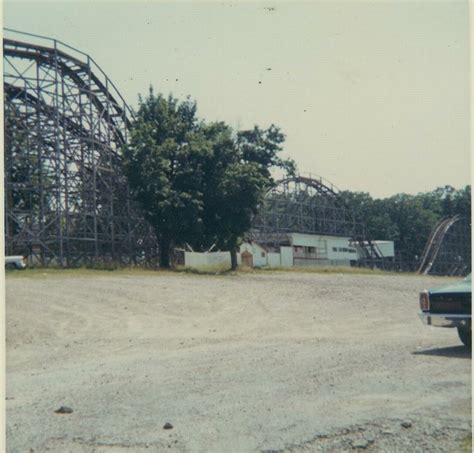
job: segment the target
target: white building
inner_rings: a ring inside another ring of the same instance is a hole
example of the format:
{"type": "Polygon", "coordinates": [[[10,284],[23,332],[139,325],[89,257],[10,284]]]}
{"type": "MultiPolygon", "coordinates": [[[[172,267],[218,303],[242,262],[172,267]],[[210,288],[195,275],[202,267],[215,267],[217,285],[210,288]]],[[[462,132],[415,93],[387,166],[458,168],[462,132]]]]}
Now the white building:
{"type": "MultiPolygon", "coordinates": [[[[242,243],[238,255],[238,264],[250,267],[261,267],[270,265],[269,263],[269,254],[267,250],[262,246],[254,242],[250,243],[242,243]]],[[[270,258],[270,262],[273,262],[273,256],[270,258]]],[[[280,254],[270,254],[273,255],[278,255],[280,254]]],[[[279,256],[278,258],[278,264],[279,262],[279,256]]]]}
{"type": "Polygon", "coordinates": [[[279,250],[269,250],[259,244],[253,243],[245,243],[240,246],[239,264],[255,267],[269,266],[270,267],[282,267],[305,266],[311,267],[318,266],[349,266],[357,262],[357,252],[355,247],[349,245],[349,238],[345,237],[292,233],[287,235],[288,239],[288,244],[280,246],[279,250]]]}
{"type": "MultiPolygon", "coordinates": [[[[313,235],[297,233],[291,233],[287,235],[288,241],[277,250],[268,249],[262,245],[255,242],[246,242],[241,245],[237,257],[238,264],[242,266],[255,267],[282,267],[305,266],[309,267],[322,266],[351,266],[356,265],[358,260],[364,256],[359,245],[350,241],[351,238],[325,235],[313,235]]],[[[230,253],[218,251],[204,253],[184,252],[184,265],[188,267],[195,267],[230,266],[230,253]]],[[[394,255],[394,241],[373,241],[385,257],[392,258],[394,255]]]]}
{"type": "Polygon", "coordinates": [[[343,237],[324,235],[313,235],[296,233],[292,233],[288,235],[292,251],[293,266],[329,266],[333,265],[344,266],[349,266],[356,263],[357,259],[357,253],[355,247],[349,246],[349,237],[343,237]]]}

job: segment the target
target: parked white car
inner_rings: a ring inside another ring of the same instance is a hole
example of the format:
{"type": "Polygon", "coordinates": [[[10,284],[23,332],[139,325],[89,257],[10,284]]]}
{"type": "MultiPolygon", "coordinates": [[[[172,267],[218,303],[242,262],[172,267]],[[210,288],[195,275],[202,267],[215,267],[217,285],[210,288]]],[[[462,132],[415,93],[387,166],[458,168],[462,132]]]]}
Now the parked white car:
{"type": "Polygon", "coordinates": [[[23,256],[19,255],[17,256],[5,256],[5,267],[10,268],[8,267],[13,267],[17,269],[25,269],[27,266],[26,260],[23,256]]]}

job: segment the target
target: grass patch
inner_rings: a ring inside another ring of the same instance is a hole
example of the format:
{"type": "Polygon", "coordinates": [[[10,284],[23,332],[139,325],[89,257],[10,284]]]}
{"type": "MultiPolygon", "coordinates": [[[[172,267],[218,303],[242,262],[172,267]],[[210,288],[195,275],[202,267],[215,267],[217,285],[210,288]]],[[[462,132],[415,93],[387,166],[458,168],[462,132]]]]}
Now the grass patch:
{"type": "MultiPolygon", "coordinates": [[[[5,271],[7,277],[18,278],[33,278],[56,277],[86,277],[110,275],[133,275],[157,273],[157,269],[134,267],[111,267],[85,267],[67,268],[49,267],[45,268],[39,267],[32,267],[21,270],[14,269],[5,271]]],[[[165,272],[161,270],[158,272],[165,272]]]]}
{"type": "Polygon", "coordinates": [[[202,275],[221,275],[228,274],[232,273],[232,272],[228,265],[216,265],[212,266],[202,266],[198,268],[182,266],[179,266],[172,270],[172,272],[189,274],[202,275]]]}
{"type": "Polygon", "coordinates": [[[357,267],[335,266],[316,266],[314,267],[266,267],[256,268],[242,267],[237,271],[240,273],[264,273],[273,272],[277,273],[281,272],[290,273],[305,273],[328,274],[353,274],[376,275],[417,275],[413,273],[406,273],[386,271],[378,269],[361,268],[357,267]]]}
{"type": "Polygon", "coordinates": [[[141,267],[129,267],[114,265],[87,266],[72,268],[46,267],[48,268],[36,267],[32,267],[22,270],[5,270],[7,278],[34,278],[57,277],[89,277],[111,275],[121,276],[130,275],[165,275],[173,274],[196,275],[230,275],[228,276],[255,274],[281,273],[312,274],[338,274],[361,275],[409,275],[416,276],[416,273],[404,273],[384,271],[383,270],[352,267],[338,267],[334,266],[322,267],[270,267],[252,268],[243,266],[239,267],[237,271],[231,271],[227,265],[223,265],[205,266],[197,268],[181,266],[171,270],[141,267]]]}
{"type": "Polygon", "coordinates": [[[6,278],[40,278],[83,277],[95,277],[115,275],[115,276],[164,275],[176,274],[203,275],[224,275],[230,273],[228,266],[207,266],[198,268],[194,268],[181,266],[171,270],[154,268],[140,267],[130,267],[114,265],[108,266],[98,265],[100,266],[87,266],[70,268],[50,267],[29,267],[23,270],[11,269],[5,269],[6,278]]]}

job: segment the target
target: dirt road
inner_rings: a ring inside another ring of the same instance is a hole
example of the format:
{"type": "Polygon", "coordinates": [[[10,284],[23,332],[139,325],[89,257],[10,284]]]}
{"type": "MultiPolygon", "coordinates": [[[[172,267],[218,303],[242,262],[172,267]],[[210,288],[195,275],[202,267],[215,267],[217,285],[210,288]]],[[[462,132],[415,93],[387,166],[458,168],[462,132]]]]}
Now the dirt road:
{"type": "Polygon", "coordinates": [[[471,356],[460,344],[455,330],[423,326],[417,316],[419,290],[453,280],[429,277],[335,274],[275,273],[216,276],[157,273],[97,273],[93,275],[7,276],[7,452],[130,452],[153,451],[199,452],[414,451],[460,451],[467,448],[471,430],[471,356]],[[54,413],[61,405],[73,409],[71,414],[54,413]],[[168,421],[174,428],[162,429],[168,421]]]}

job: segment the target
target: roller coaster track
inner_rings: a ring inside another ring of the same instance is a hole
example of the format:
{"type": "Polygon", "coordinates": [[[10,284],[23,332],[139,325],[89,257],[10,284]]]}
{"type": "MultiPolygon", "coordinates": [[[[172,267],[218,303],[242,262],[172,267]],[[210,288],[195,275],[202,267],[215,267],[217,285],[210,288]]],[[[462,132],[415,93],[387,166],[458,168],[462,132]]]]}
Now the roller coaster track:
{"type": "MultiPolygon", "coordinates": [[[[290,184],[301,185],[314,189],[318,194],[333,201],[335,207],[344,212],[351,212],[353,208],[343,201],[338,188],[332,183],[319,176],[311,175],[307,176],[301,175],[296,175],[278,180],[266,193],[266,197],[270,197],[278,188],[282,188],[287,191],[290,184]]],[[[372,261],[377,260],[383,260],[384,256],[379,247],[369,238],[365,238],[363,234],[353,234],[352,239],[358,243],[359,247],[363,252],[366,260],[372,261]]],[[[266,235],[272,235],[276,238],[285,236],[284,234],[276,232],[267,232],[266,235]]]]}
{"type": "Polygon", "coordinates": [[[286,178],[276,181],[275,185],[266,192],[270,193],[275,187],[288,185],[290,183],[301,183],[316,190],[320,195],[333,197],[337,199],[339,190],[335,185],[325,180],[321,177],[304,176],[300,175],[290,177],[286,178]]]}
{"type": "MultiPolygon", "coordinates": [[[[46,118],[50,117],[54,117],[57,113],[53,106],[50,106],[41,99],[32,94],[26,89],[12,85],[8,83],[4,83],[4,93],[8,101],[13,101],[21,98],[23,104],[28,104],[35,107],[38,113],[42,115],[46,118]]],[[[77,136],[83,139],[87,139],[90,135],[89,131],[75,122],[69,117],[60,113],[58,115],[58,121],[60,125],[77,136]]]]}
{"type": "MultiPolygon", "coordinates": [[[[67,76],[76,84],[80,91],[86,94],[101,116],[111,124],[114,133],[121,143],[125,143],[126,138],[118,125],[123,121],[129,129],[131,112],[124,100],[119,94],[113,94],[108,86],[116,88],[99,67],[99,71],[106,77],[102,80],[92,70],[91,64],[96,62],[86,55],[86,61],[82,61],[58,49],[58,41],[53,40],[53,47],[49,47],[11,39],[3,38],[3,51],[4,57],[11,57],[36,62],[36,64],[56,70],[61,77],[67,76]],[[121,100],[121,104],[117,101],[117,97],[121,100]]],[[[62,43],[64,46],[71,47],[62,43]]]]}
{"type": "Polygon", "coordinates": [[[441,219],[434,227],[431,232],[422,254],[417,272],[419,274],[427,275],[430,271],[435,261],[444,239],[451,226],[459,220],[461,216],[457,215],[455,216],[441,219]]]}
{"type": "Polygon", "coordinates": [[[128,192],[128,188],[122,168],[122,147],[127,143],[133,113],[115,86],[95,60],[85,53],[55,39],[4,28],[3,46],[5,134],[5,236],[6,252],[10,254],[26,254],[45,265],[52,263],[62,266],[100,260],[115,260],[128,262],[144,255],[146,248],[153,248],[154,239],[128,192]]]}

